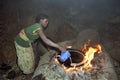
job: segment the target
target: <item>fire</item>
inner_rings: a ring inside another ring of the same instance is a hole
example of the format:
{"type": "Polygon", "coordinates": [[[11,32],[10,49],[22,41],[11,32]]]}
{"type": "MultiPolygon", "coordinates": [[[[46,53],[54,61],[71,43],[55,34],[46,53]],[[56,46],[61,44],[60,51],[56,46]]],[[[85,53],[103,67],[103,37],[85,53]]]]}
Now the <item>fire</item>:
{"type": "Polygon", "coordinates": [[[83,62],[86,62],[83,66],[84,69],[91,68],[92,68],[92,66],[91,62],[94,58],[94,55],[96,52],[99,53],[101,52],[101,46],[100,45],[96,45],[95,48],[91,47],[88,48],[88,51],[86,51],[85,56],[83,62]]]}
{"type": "Polygon", "coordinates": [[[72,48],[72,46],[66,46],[66,48],[72,48]]]}
{"type": "MultiPolygon", "coordinates": [[[[94,54],[96,53],[100,53],[101,51],[101,46],[99,44],[94,46],[95,47],[92,47],[87,44],[85,44],[81,50],[84,54],[84,57],[82,62],[80,62],[79,65],[81,64],[83,64],[83,65],[78,67],[77,64],[78,66],[78,64],[74,63],[70,64],[73,66],[68,68],[65,66],[64,65],[63,63],[62,65],[63,69],[67,72],[72,72],[80,70],[91,70],[92,69],[92,65],[91,62],[94,58],[94,54]]],[[[56,58],[55,62],[58,64],[59,64],[59,62],[56,58]]],[[[69,46],[69,48],[71,47],[73,46],[69,46]]]]}

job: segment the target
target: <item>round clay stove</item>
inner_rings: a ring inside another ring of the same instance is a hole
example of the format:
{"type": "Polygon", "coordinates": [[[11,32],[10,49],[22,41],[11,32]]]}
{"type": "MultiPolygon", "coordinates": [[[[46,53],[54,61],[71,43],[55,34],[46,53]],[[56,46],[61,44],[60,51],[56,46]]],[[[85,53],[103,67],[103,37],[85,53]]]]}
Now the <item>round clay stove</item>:
{"type": "MultiPolygon", "coordinates": [[[[69,50],[69,51],[71,55],[65,62],[61,62],[59,59],[59,57],[57,57],[58,60],[60,64],[64,64],[64,66],[68,68],[74,66],[70,64],[72,63],[77,64],[78,64],[83,61],[84,57],[84,55],[81,51],[74,49],[66,49],[69,50]]],[[[84,64],[80,64],[80,65],[75,66],[77,67],[78,66],[82,66],[84,64]]],[[[57,54],[60,55],[60,54],[61,53],[57,54]]]]}

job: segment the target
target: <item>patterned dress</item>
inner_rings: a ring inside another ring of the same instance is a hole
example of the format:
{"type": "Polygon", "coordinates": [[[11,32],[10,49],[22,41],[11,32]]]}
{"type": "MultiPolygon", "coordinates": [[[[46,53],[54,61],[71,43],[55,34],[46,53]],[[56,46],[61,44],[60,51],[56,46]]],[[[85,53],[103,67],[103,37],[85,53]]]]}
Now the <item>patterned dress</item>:
{"type": "Polygon", "coordinates": [[[26,28],[21,30],[17,36],[15,37],[14,41],[16,49],[17,55],[17,60],[19,68],[23,71],[24,74],[29,74],[33,72],[35,67],[35,61],[33,49],[31,43],[37,39],[39,38],[38,32],[36,32],[40,29],[42,29],[42,26],[38,23],[36,23],[28,27],[26,27],[26,28]]]}

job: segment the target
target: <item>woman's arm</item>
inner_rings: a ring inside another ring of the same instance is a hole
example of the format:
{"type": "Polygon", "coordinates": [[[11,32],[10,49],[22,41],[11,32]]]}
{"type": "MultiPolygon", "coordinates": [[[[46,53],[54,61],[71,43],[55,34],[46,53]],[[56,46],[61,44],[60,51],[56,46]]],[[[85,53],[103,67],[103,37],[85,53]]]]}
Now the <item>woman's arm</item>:
{"type": "Polygon", "coordinates": [[[45,36],[45,35],[42,29],[41,29],[39,30],[38,31],[39,35],[42,40],[48,45],[52,47],[58,48],[59,50],[63,52],[67,50],[66,49],[53,42],[45,36]]]}

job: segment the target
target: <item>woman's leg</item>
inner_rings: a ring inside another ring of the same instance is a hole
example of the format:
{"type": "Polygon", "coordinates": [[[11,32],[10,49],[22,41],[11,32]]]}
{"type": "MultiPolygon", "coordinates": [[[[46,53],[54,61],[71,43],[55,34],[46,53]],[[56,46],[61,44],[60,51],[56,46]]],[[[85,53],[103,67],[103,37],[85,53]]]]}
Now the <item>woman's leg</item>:
{"type": "Polygon", "coordinates": [[[33,72],[34,71],[35,63],[34,54],[32,46],[31,46],[27,48],[22,47],[15,42],[16,52],[17,52],[18,64],[19,68],[23,71],[24,74],[29,74],[33,72]]]}

